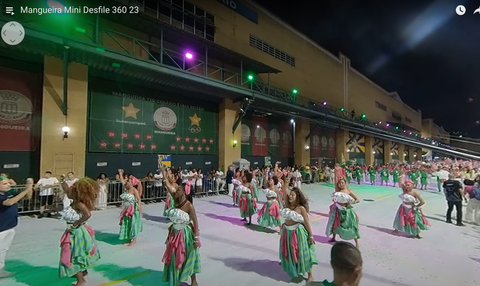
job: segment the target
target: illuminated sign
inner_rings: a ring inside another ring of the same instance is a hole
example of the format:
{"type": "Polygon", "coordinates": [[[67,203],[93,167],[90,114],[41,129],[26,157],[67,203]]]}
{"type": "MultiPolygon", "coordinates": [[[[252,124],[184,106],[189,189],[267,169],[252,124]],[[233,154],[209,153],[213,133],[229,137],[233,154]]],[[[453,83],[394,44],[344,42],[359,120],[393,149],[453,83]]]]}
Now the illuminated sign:
{"type": "Polygon", "coordinates": [[[255,23],[258,24],[258,14],[253,10],[248,7],[244,4],[238,1],[234,0],[219,0],[217,1],[223,4],[242,16],[255,23]]]}

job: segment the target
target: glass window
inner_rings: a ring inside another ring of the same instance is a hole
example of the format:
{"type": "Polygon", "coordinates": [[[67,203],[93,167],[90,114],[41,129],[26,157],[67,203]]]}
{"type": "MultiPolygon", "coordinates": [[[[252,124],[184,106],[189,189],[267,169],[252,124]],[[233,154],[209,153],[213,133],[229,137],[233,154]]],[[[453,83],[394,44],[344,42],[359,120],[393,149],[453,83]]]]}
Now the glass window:
{"type": "Polygon", "coordinates": [[[171,15],[171,9],[168,5],[167,7],[168,4],[162,1],[162,2],[158,3],[160,4],[159,6],[159,10],[160,14],[164,15],[168,17],[172,16],[171,15]]]}
{"type": "Polygon", "coordinates": [[[192,4],[185,1],[184,2],[184,11],[187,12],[194,14],[195,6],[192,4]]]}
{"type": "Polygon", "coordinates": [[[184,15],[184,23],[185,25],[193,28],[194,26],[194,24],[195,20],[193,16],[188,15],[184,15]]]}
{"type": "Polygon", "coordinates": [[[172,9],[172,18],[177,21],[182,22],[183,20],[183,13],[180,11],[176,9],[172,9]]]}
{"type": "Polygon", "coordinates": [[[203,17],[205,16],[205,11],[200,8],[196,7],[196,13],[194,13],[198,16],[203,17]]]}
{"type": "Polygon", "coordinates": [[[215,19],[214,15],[210,14],[211,13],[206,12],[207,25],[212,25],[213,27],[215,23],[215,19]]]}
{"type": "Polygon", "coordinates": [[[158,1],[156,0],[144,0],[144,3],[145,7],[155,11],[157,10],[158,1]]]}

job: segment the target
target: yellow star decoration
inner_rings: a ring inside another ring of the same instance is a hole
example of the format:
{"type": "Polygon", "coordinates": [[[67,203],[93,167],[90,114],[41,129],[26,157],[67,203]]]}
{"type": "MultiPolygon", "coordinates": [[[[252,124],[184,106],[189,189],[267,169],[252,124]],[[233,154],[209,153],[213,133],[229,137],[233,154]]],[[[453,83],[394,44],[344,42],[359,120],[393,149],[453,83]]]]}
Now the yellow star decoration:
{"type": "Polygon", "coordinates": [[[200,124],[199,126],[201,119],[201,118],[196,115],[198,114],[194,113],[194,115],[189,117],[189,118],[191,121],[191,125],[195,125],[200,127],[200,124]]]}
{"type": "Polygon", "coordinates": [[[133,117],[131,118],[137,119],[137,113],[141,110],[137,108],[132,104],[134,103],[131,103],[127,106],[123,106],[122,109],[124,110],[125,114],[124,113],[124,118],[133,117]]]}

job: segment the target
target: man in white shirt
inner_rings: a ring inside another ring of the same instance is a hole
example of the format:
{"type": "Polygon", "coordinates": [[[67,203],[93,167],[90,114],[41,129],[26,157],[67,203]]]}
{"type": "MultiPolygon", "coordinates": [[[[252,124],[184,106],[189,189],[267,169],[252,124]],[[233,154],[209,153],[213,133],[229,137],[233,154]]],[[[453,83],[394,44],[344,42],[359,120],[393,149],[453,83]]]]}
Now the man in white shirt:
{"type": "MultiPolygon", "coordinates": [[[[67,185],[69,189],[77,180],[78,182],[78,178],[75,177],[73,172],[69,172],[66,176],[64,175],[60,176],[64,179],[64,181],[67,185]]],[[[72,202],[72,201],[65,192],[67,190],[64,190],[63,199],[63,209],[67,209],[69,207],[72,202]]]]}
{"type": "Polygon", "coordinates": [[[154,183],[155,197],[158,198],[162,198],[163,196],[163,179],[164,179],[163,175],[163,171],[162,169],[158,169],[156,174],[154,174],[155,184],[154,183]]]}
{"type": "Polygon", "coordinates": [[[220,170],[217,170],[215,174],[216,182],[216,191],[217,195],[220,191],[222,191],[225,186],[226,182],[225,180],[225,176],[223,172],[219,169],[220,170]]]}
{"type": "Polygon", "coordinates": [[[39,190],[40,206],[40,215],[37,217],[40,219],[44,217],[45,208],[49,210],[49,212],[46,216],[51,217],[50,208],[53,204],[54,200],[54,189],[59,187],[59,183],[58,179],[52,176],[52,172],[46,170],[44,177],[39,180],[35,186],[35,190],[39,190]]]}

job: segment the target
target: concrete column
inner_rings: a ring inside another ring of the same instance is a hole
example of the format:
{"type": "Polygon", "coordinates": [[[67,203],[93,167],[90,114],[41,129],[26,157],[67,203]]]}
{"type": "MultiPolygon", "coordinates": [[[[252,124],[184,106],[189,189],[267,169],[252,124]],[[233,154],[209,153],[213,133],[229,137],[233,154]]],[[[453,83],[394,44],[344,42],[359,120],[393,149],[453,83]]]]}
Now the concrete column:
{"type": "Polygon", "coordinates": [[[44,75],[42,109],[42,126],[40,156],[40,172],[51,171],[57,177],[68,172],[73,171],[77,177],[83,177],[85,172],[85,164],[87,148],[88,86],[88,67],[84,65],[75,63],[70,63],[68,70],[68,115],[66,116],[62,113],[63,99],[63,61],[60,59],[46,56],[44,59],[44,75]],[[67,138],[64,139],[62,129],[65,125],[69,127],[70,131],[67,138]]]}
{"type": "Polygon", "coordinates": [[[241,157],[241,124],[238,127],[233,134],[232,130],[235,119],[239,109],[238,105],[233,103],[231,99],[224,99],[223,103],[220,104],[219,117],[219,168],[223,167],[226,171],[228,166],[241,157]],[[235,147],[234,140],[238,141],[235,147]]]}
{"type": "Polygon", "coordinates": [[[404,163],[406,158],[405,153],[405,145],[399,143],[398,146],[398,151],[399,161],[402,163],[404,163]]]}
{"type": "Polygon", "coordinates": [[[412,162],[416,161],[416,157],[414,156],[415,154],[416,149],[413,147],[409,146],[408,149],[409,147],[408,158],[408,163],[412,163],[412,162]]]}
{"type": "Polygon", "coordinates": [[[374,137],[369,136],[365,136],[365,163],[368,167],[368,165],[373,165],[375,161],[373,151],[374,139],[375,141],[374,137]]]}
{"type": "Polygon", "coordinates": [[[349,139],[349,132],[345,130],[341,129],[338,129],[336,133],[336,158],[338,163],[342,163],[342,160],[347,161],[349,160],[349,154],[347,151],[347,143],[349,139]]]}
{"type": "Polygon", "coordinates": [[[392,145],[391,141],[385,140],[384,141],[384,164],[387,164],[391,162],[392,160],[391,149],[392,145]]]}
{"type": "Polygon", "coordinates": [[[308,149],[310,144],[310,138],[306,141],[305,139],[310,132],[310,123],[308,120],[300,119],[301,120],[296,120],[295,125],[295,151],[294,164],[300,166],[304,166],[310,163],[310,150],[308,149]]]}

